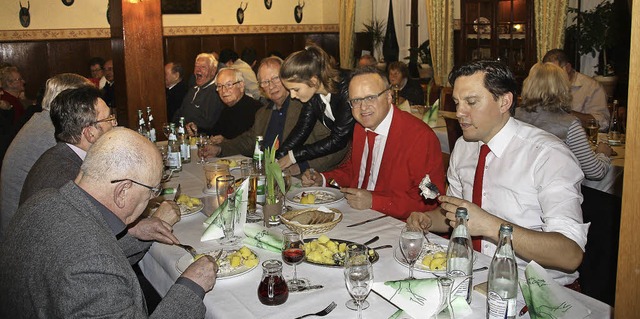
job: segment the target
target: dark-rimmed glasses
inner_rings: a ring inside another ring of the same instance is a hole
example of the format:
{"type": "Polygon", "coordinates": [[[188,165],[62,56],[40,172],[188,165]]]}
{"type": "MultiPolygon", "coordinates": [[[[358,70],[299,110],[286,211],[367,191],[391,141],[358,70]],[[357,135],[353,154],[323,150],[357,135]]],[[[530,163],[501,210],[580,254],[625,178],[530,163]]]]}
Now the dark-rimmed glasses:
{"type": "Polygon", "coordinates": [[[378,98],[387,91],[389,90],[389,86],[378,94],[371,95],[361,98],[357,98],[348,100],[349,105],[352,109],[355,108],[360,107],[363,105],[363,101],[367,106],[371,104],[378,98]]]}
{"type": "Polygon", "coordinates": [[[90,124],[93,125],[104,122],[111,122],[112,126],[117,126],[118,123],[117,120],[116,116],[112,114],[106,118],[99,120],[94,121],[94,122],[90,124]]]}
{"type": "Polygon", "coordinates": [[[129,181],[140,186],[147,188],[151,193],[153,198],[157,197],[161,194],[162,188],[149,186],[131,179],[119,179],[117,180],[113,180],[109,183],[113,184],[125,181],[129,181]]]}
{"type": "Polygon", "coordinates": [[[241,82],[242,81],[235,81],[237,82],[221,84],[216,85],[216,90],[220,91],[221,90],[224,88],[226,88],[228,90],[232,88],[235,85],[241,82]]]}
{"type": "Polygon", "coordinates": [[[278,85],[279,82],[280,84],[280,78],[279,76],[275,76],[271,78],[272,79],[261,81],[259,82],[259,86],[264,88],[269,87],[272,83],[274,86],[278,85]]]}

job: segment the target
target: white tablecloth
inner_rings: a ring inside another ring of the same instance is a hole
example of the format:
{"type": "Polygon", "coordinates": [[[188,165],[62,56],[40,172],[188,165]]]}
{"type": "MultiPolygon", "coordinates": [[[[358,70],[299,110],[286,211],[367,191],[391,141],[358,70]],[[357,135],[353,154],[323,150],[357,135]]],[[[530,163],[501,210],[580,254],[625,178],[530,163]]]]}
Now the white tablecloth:
{"type": "MultiPolygon", "coordinates": [[[[249,273],[238,277],[218,280],[213,290],[206,295],[204,302],[207,307],[206,318],[290,318],[321,310],[334,300],[339,306],[325,318],[340,318],[355,317],[355,313],[345,307],[345,303],[350,297],[344,283],[343,273],[341,269],[324,267],[303,263],[298,266],[298,277],[309,279],[312,283],[324,285],[324,289],[300,293],[291,293],[286,303],[276,307],[262,305],[257,298],[257,289],[262,273],[260,265],[249,273]]],[[[408,269],[396,262],[393,255],[400,231],[404,223],[391,217],[385,218],[359,226],[346,228],[350,224],[381,215],[373,210],[357,211],[350,208],[344,200],[332,206],[344,212],[344,220],[326,234],[331,238],[363,242],[377,235],[381,238],[371,246],[390,244],[395,248],[379,250],[380,260],[374,264],[375,282],[402,279],[408,275],[408,269]]],[[[181,256],[185,255],[185,251],[176,247],[155,242],[140,264],[145,275],[161,295],[165,294],[180,274],[176,268],[176,263],[181,256]]],[[[216,241],[200,242],[200,238],[204,230],[202,223],[206,215],[199,213],[184,218],[174,226],[174,232],[181,242],[194,246],[197,250],[202,252],[215,250],[218,246],[216,241]]],[[[183,193],[193,196],[203,196],[204,178],[201,165],[191,163],[186,165],[182,171],[168,183],[169,186],[181,184],[183,193]]],[[[376,294],[372,292],[367,299],[372,305],[362,313],[365,318],[388,318],[398,309],[376,294]]],[[[584,295],[571,292],[592,311],[591,318],[609,318],[611,309],[608,305],[584,295]]],[[[485,297],[474,290],[471,305],[474,314],[468,318],[485,318],[485,297]]],[[[254,248],[261,261],[272,259],[281,260],[280,254],[254,248]]],[[[479,253],[474,267],[487,266],[490,262],[490,257],[479,253]]],[[[487,271],[474,273],[474,284],[486,281],[487,271]]],[[[283,274],[288,278],[292,276],[293,268],[284,264],[283,274]]],[[[430,233],[431,240],[446,245],[446,240],[430,233]]],[[[429,273],[414,271],[415,277],[426,278],[433,276],[429,273]]],[[[524,304],[520,295],[519,308],[524,304]]],[[[521,318],[528,318],[527,314],[521,318]]]]}
{"type": "MultiPolygon", "coordinates": [[[[582,185],[608,193],[622,198],[622,190],[624,170],[625,146],[624,144],[620,146],[612,146],[613,150],[618,154],[611,157],[611,166],[609,170],[602,180],[598,181],[595,181],[584,179],[582,185]]],[[[606,133],[599,133],[599,140],[606,140],[606,133]]]]}

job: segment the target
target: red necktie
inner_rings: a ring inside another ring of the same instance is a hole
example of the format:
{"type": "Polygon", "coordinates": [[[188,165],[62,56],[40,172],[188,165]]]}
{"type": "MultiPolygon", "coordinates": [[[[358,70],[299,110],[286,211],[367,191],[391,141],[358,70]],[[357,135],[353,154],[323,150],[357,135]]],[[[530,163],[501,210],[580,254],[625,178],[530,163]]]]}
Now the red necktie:
{"type": "MultiPolygon", "coordinates": [[[[475,173],[473,188],[472,202],[478,206],[482,207],[482,200],[483,178],[485,166],[486,157],[490,150],[487,144],[483,144],[480,149],[480,151],[475,173]]],[[[481,251],[481,236],[473,236],[473,246],[476,251],[481,251]]]]}
{"type": "Polygon", "coordinates": [[[368,153],[366,165],[365,169],[365,173],[362,185],[362,189],[367,189],[368,182],[372,164],[373,150],[375,142],[375,138],[377,135],[375,132],[371,131],[367,131],[368,153]]]}

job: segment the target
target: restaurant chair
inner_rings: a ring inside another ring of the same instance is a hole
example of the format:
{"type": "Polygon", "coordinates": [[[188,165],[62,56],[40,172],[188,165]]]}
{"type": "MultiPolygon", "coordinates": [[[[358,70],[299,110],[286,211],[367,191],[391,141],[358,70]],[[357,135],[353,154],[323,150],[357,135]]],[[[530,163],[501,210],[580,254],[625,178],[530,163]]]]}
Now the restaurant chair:
{"type": "Polygon", "coordinates": [[[449,152],[452,152],[456,142],[458,138],[462,136],[462,130],[458,121],[455,116],[456,108],[455,104],[452,97],[452,93],[453,89],[450,87],[442,87],[440,94],[440,107],[441,113],[445,121],[447,129],[447,134],[449,146],[449,152]]]}
{"type": "Polygon", "coordinates": [[[580,187],[584,198],[582,205],[583,219],[585,223],[590,222],[585,251],[582,263],[579,267],[581,288],[583,293],[608,304],[614,307],[619,238],[621,207],[621,198],[614,195],[584,186],[580,187]]]}

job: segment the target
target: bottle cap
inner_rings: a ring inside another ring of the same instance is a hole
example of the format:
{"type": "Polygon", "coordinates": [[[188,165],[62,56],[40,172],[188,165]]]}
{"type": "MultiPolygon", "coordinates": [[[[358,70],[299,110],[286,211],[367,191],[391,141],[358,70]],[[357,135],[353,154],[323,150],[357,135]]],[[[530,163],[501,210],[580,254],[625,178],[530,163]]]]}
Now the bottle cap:
{"type": "Polygon", "coordinates": [[[513,227],[512,225],[507,223],[502,223],[500,227],[500,232],[506,231],[511,232],[513,231],[513,227]]]}
{"type": "Polygon", "coordinates": [[[458,207],[456,210],[455,216],[458,218],[463,217],[461,218],[467,219],[468,217],[468,213],[466,208],[462,207],[458,207]]]}

